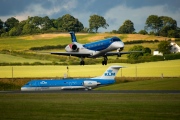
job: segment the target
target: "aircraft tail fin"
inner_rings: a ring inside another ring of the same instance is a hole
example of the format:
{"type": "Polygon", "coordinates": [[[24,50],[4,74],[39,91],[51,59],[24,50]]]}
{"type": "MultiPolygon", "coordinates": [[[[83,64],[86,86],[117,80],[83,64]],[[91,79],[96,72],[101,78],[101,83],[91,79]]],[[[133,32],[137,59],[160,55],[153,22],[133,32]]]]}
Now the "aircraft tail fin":
{"type": "Polygon", "coordinates": [[[111,66],[104,72],[102,76],[96,77],[92,79],[114,79],[118,72],[120,68],[124,68],[122,66],[114,65],[116,66],[111,66]]]}
{"type": "Polygon", "coordinates": [[[72,34],[71,35],[71,38],[72,42],[77,42],[77,40],[74,32],[72,31],[68,33],[72,34]]]}

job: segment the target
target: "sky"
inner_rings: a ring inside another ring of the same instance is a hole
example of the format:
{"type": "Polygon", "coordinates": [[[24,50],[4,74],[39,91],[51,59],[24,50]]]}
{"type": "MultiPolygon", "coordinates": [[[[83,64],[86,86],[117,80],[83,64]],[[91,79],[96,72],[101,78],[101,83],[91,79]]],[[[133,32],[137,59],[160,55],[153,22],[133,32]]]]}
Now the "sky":
{"type": "Polygon", "coordinates": [[[8,18],[13,17],[14,17],[20,21],[25,20],[30,16],[40,16],[42,17],[47,16],[52,19],[56,19],[66,14],[69,14],[73,16],[79,20],[84,26],[88,28],[89,26],[89,20],[90,16],[96,14],[101,16],[105,18],[107,23],[109,24],[109,28],[108,26],[107,29],[101,28],[97,31],[102,32],[109,32],[113,30],[118,30],[120,26],[124,23],[125,20],[131,20],[134,24],[135,31],[138,32],[144,28],[146,20],[150,15],[167,16],[171,17],[172,18],[177,21],[177,24],[179,28],[180,26],[180,0],[0,0],[0,19],[5,22],[8,18]]]}

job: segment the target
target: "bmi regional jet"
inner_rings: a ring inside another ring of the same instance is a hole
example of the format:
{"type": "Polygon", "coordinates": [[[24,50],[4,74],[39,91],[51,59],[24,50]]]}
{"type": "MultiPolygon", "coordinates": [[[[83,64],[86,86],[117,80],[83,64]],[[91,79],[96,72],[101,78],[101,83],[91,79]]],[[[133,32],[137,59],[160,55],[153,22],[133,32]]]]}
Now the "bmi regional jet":
{"type": "Polygon", "coordinates": [[[103,40],[100,40],[98,41],[85,44],[82,44],[78,43],[74,32],[70,32],[71,36],[72,43],[66,46],[65,49],[66,52],[51,52],[51,54],[61,55],[70,56],[75,56],[81,58],[80,65],[85,65],[84,58],[96,58],[102,56],[104,57],[104,60],[102,61],[102,65],[107,65],[107,60],[108,60],[107,56],[111,56],[116,55],[119,57],[121,57],[122,54],[128,54],[136,52],[143,52],[141,51],[137,51],[121,52],[122,51],[124,47],[124,43],[117,37],[108,38],[103,40]],[[115,51],[113,50],[117,50],[117,52],[112,52],[110,51],[115,51]]]}
{"type": "Polygon", "coordinates": [[[73,79],[66,79],[48,80],[32,80],[23,86],[21,87],[21,91],[35,91],[52,90],[66,90],[81,89],[90,90],[96,87],[103,86],[115,83],[115,79],[114,79],[120,68],[122,68],[122,66],[110,66],[104,73],[102,76],[97,77],[93,78],[89,78],[73,79]]]}

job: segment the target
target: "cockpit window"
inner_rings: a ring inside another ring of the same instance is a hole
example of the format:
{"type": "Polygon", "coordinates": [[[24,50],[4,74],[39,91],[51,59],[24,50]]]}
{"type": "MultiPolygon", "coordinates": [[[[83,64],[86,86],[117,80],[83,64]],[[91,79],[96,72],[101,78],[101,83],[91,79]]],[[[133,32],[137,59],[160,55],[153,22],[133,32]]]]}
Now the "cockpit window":
{"type": "Polygon", "coordinates": [[[30,83],[25,84],[28,85],[30,85],[30,83]]]}
{"type": "Polygon", "coordinates": [[[114,42],[117,41],[121,41],[119,38],[115,37],[114,36],[111,40],[114,42]]]}

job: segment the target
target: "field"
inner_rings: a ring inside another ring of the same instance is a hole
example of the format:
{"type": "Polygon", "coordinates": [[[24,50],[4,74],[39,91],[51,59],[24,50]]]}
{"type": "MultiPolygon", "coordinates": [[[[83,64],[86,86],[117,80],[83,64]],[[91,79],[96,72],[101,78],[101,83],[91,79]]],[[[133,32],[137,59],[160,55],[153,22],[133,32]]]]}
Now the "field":
{"type": "Polygon", "coordinates": [[[168,61],[164,61],[154,62],[144,63],[134,64],[118,63],[108,64],[107,66],[97,65],[87,65],[83,66],[75,65],[69,66],[68,72],[67,70],[67,66],[12,66],[0,66],[0,78],[11,78],[12,76],[12,68],[13,70],[13,76],[14,78],[25,77],[55,77],[60,78],[64,77],[64,74],[68,74],[69,77],[90,77],[101,76],[108,67],[112,65],[119,65],[124,67],[118,73],[117,77],[165,77],[179,77],[180,75],[179,69],[180,67],[180,60],[172,60],[168,61]]]}
{"type": "Polygon", "coordinates": [[[67,94],[59,93],[54,93],[44,94],[39,93],[35,94],[36,93],[26,94],[25,93],[19,94],[8,94],[2,93],[0,96],[0,115],[2,120],[10,119],[17,120],[37,120],[41,119],[42,120],[60,120],[58,119],[82,120],[86,119],[87,120],[97,119],[98,120],[127,120],[131,119],[136,120],[179,120],[180,116],[180,94],[107,94],[102,94],[80,93],[82,94],[77,93],[71,94],[73,93],[65,93],[67,94]]]}
{"type": "MultiPolygon", "coordinates": [[[[82,120],[86,119],[111,120],[127,120],[131,119],[136,120],[152,120],[156,119],[161,120],[180,120],[180,94],[141,94],[110,94],[106,93],[102,94],[94,93],[43,93],[23,93],[15,94],[7,93],[4,91],[0,91],[0,119],[4,120],[8,119],[19,120],[50,120],[63,119],[82,120]]],[[[95,90],[180,90],[180,84],[179,80],[180,74],[179,70],[180,66],[180,60],[173,60],[169,61],[153,62],[148,63],[132,64],[118,63],[108,64],[107,66],[97,65],[89,65],[81,66],[71,65],[67,71],[67,66],[0,66],[0,90],[19,90],[21,86],[31,79],[39,78],[61,78],[66,74],[70,77],[93,77],[102,75],[107,68],[112,65],[118,65],[126,67],[118,72],[116,84],[104,87],[98,88],[95,90]]],[[[20,51],[29,52],[30,47],[38,47],[48,45],[70,44],[70,34],[43,34],[41,35],[37,35],[16,37],[0,38],[0,50],[20,51]]],[[[123,34],[114,34],[105,33],[101,34],[77,34],[77,38],[81,43],[85,43],[113,36],[120,37],[123,41],[140,40],[168,40],[169,38],[145,35],[133,34],[129,35],[123,34]]],[[[9,62],[7,63],[19,62],[23,63],[26,62],[30,63],[37,62],[47,63],[53,61],[35,59],[33,58],[26,58],[22,56],[14,56],[10,54],[0,54],[1,62],[9,62]]],[[[149,47],[153,50],[157,49],[158,43],[142,43],[143,47],[149,47]]],[[[124,51],[126,51],[134,45],[126,45],[124,51]]]]}
{"type": "MultiPolygon", "coordinates": [[[[65,45],[71,43],[70,36],[68,33],[66,34],[47,34],[35,35],[18,37],[14,37],[0,38],[0,50],[6,49],[7,50],[28,50],[32,47],[38,47],[48,45],[58,45],[60,44],[65,45]]],[[[132,34],[112,34],[108,33],[96,34],[78,34],[77,32],[77,38],[80,43],[85,43],[94,41],[104,39],[109,37],[116,36],[122,39],[123,42],[135,40],[166,40],[170,39],[170,38],[157,36],[148,35],[132,34]]],[[[171,38],[171,39],[175,39],[173,38],[171,38]]],[[[148,44],[143,44],[146,45],[148,44]]]]}
{"type": "MultiPolygon", "coordinates": [[[[65,51],[64,49],[60,48],[61,49],[56,49],[40,51],[33,51],[29,50],[30,48],[35,47],[40,47],[49,45],[53,46],[62,45],[66,45],[71,43],[71,41],[69,33],[61,33],[57,34],[46,34],[32,35],[16,37],[1,37],[0,40],[0,51],[3,50],[8,50],[11,52],[8,54],[0,54],[0,59],[1,57],[0,63],[4,63],[17,64],[17,63],[24,64],[24,63],[29,64],[38,63],[36,62],[47,64],[55,62],[58,63],[62,63],[62,60],[62,58],[60,62],[59,56],[51,55],[49,55],[50,52],[57,51],[65,51]],[[13,51],[19,51],[22,53],[18,54],[13,54],[13,51]],[[33,52],[34,56],[27,56],[28,54],[32,54],[33,52]],[[45,52],[46,54],[43,53],[45,52]]],[[[93,34],[81,33],[77,33],[76,35],[79,42],[81,43],[85,43],[103,39],[114,36],[121,38],[123,42],[129,41],[140,40],[150,40],[148,41],[155,40],[160,40],[158,41],[166,40],[170,40],[168,39],[174,40],[174,38],[170,38],[158,36],[149,35],[133,34],[119,34],[103,33],[93,34]]],[[[153,52],[156,48],[157,50],[158,43],[144,43],[140,44],[129,44],[125,45],[124,51],[127,51],[135,45],[141,45],[145,47],[149,47],[152,51],[153,52]]],[[[127,59],[126,55],[122,55],[120,59],[127,59]]],[[[111,56],[113,57],[108,57],[111,59],[116,59],[116,56],[111,56]]],[[[73,62],[79,63],[79,59],[78,61],[76,57],[76,61],[73,62]]],[[[65,57],[66,62],[63,62],[64,64],[68,63],[66,58],[65,57]]],[[[73,58],[69,60],[71,62],[74,57],[71,57],[73,58]]],[[[180,41],[175,43],[180,44],[180,41]]],[[[103,58],[98,58],[101,59],[103,58]]]]}
{"type": "Polygon", "coordinates": [[[128,78],[119,78],[121,79],[116,78],[117,80],[116,84],[115,84],[108,86],[107,86],[96,88],[96,90],[180,90],[180,86],[179,88],[180,82],[180,78],[162,78],[164,79],[160,78],[133,78],[135,79],[131,78],[132,79],[128,78]]]}
{"type": "Polygon", "coordinates": [[[51,61],[43,60],[34,59],[24,58],[20,56],[15,56],[7,54],[0,54],[0,59],[1,57],[0,62],[1,63],[5,62],[8,63],[27,63],[25,62],[30,63],[38,62],[45,63],[51,63],[51,61]]]}

